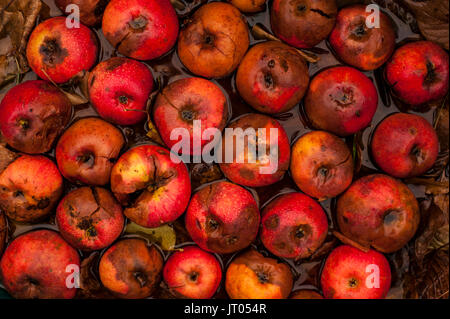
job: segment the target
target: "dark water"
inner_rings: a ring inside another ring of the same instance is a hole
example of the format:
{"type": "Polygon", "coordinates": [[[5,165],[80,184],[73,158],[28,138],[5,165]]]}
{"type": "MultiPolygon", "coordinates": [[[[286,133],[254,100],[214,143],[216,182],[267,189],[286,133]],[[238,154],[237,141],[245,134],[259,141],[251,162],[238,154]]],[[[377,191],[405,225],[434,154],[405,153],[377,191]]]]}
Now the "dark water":
{"type": "MultiPolygon", "coordinates": [[[[373,119],[371,126],[364,130],[362,137],[363,146],[362,153],[362,167],[359,176],[373,172],[376,168],[369,157],[368,148],[371,133],[378,123],[389,114],[400,111],[393,102],[383,96],[384,88],[377,83],[375,72],[364,72],[376,85],[380,96],[378,109],[373,119]]],[[[181,77],[192,76],[179,60],[175,49],[160,59],[146,62],[151,67],[155,79],[160,78],[163,86],[181,77]]],[[[324,257],[311,261],[302,261],[295,263],[290,260],[285,260],[292,268],[295,278],[294,290],[300,288],[320,289],[319,284],[319,276],[324,257]]],[[[289,112],[276,116],[285,129],[292,142],[297,138],[311,130],[302,114],[302,105],[300,104],[289,112]]],[[[231,106],[231,120],[243,114],[256,112],[242,101],[237,92],[233,75],[214,81],[222,87],[227,96],[231,106]]],[[[298,190],[288,173],[283,180],[273,185],[252,190],[262,207],[273,198],[281,194],[298,190]]],[[[331,52],[326,41],[318,44],[320,61],[309,65],[309,72],[311,76],[328,67],[341,64],[331,52]]],[[[134,126],[121,128],[127,139],[127,148],[140,143],[148,142],[146,125],[141,124],[134,126]]],[[[46,228],[57,229],[52,215],[46,223],[35,225],[21,225],[10,223],[9,240],[27,231],[38,228],[46,228]]],[[[396,25],[397,33],[397,43],[410,39],[416,39],[421,36],[412,32],[410,27],[390,12],[383,10],[390,16],[396,25]]],[[[114,49],[105,39],[100,28],[95,28],[101,47],[99,61],[105,60],[117,54],[114,49]]],[[[270,31],[270,23],[268,9],[263,12],[246,16],[250,27],[258,23],[264,25],[266,29],[270,31]]],[[[89,116],[98,116],[90,104],[76,106],[72,121],[89,116]]],[[[328,215],[330,225],[330,234],[327,242],[335,240],[331,234],[334,225],[333,218],[333,209],[334,199],[321,202],[328,215]]],[[[186,0],[187,9],[179,13],[181,25],[184,18],[189,15],[188,11],[197,7],[201,4],[210,1],[192,0],[186,0]]],[[[43,0],[49,7],[40,19],[61,15],[61,11],[54,5],[53,0],[43,0]]],[[[413,185],[408,185],[415,194],[418,199],[425,197],[424,188],[413,185]]],[[[419,113],[432,123],[434,111],[419,113]]],[[[232,256],[218,256],[225,268],[232,256]]],[[[182,232],[184,216],[175,223],[174,227],[182,232]]],[[[266,255],[270,255],[257,240],[253,245],[266,255]]],[[[25,75],[24,81],[38,78],[34,73],[30,72],[25,75]]],[[[161,288],[154,296],[159,297],[167,297],[167,293],[161,288]]],[[[217,294],[218,298],[227,297],[222,286],[217,294]]],[[[2,98],[5,92],[14,85],[10,85],[0,90],[0,98],[2,98]]],[[[186,237],[180,235],[181,241],[177,241],[177,245],[187,244],[186,237]]],[[[66,181],[65,194],[75,187],[66,181]]],[[[255,39],[251,36],[251,45],[261,41],[255,39]]],[[[73,87],[73,91],[80,92],[80,87],[73,87]]],[[[352,138],[348,138],[347,143],[352,146],[352,138]]],[[[95,262],[92,271],[95,276],[96,273],[95,262]]],[[[394,286],[392,287],[397,291],[402,288],[394,286]]],[[[54,153],[50,152],[48,156],[53,158],[54,153]]],[[[394,268],[394,279],[397,272],[394,268]]],[[[355,4],[360,1],[350,1],[355,4]]],[[[164,252],[167,258],[168,252],[164,252]]]]}

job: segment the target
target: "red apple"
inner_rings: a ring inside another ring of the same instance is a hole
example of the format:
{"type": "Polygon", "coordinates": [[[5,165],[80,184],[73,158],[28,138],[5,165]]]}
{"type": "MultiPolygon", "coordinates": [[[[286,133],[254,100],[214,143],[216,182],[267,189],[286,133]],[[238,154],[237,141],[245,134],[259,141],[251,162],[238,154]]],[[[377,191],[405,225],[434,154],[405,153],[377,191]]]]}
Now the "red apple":
{"type": "Polygon", "coordinates": [[[269,42],[258,43],[247,52],[239,66],[236,76],[236,85],[240,95],[245,101],[258,111],[271,114],[285,112],[289,110],[299,103],[306,92],[309,81],[308,67],[305,61],[295,49],[277,41],[267,41],[269,42]]]}
{"type": "Polygon", "coordinates": [[[56,166],[51,160],[43,156],[37,155],[22,155],[7,166],[0,174],[0,207],[9,218],[17,222],[34,223],[43,220],[51,213],[62,193],[63,189],[63,179],[56,166]]]}
{"type": "Polygon", "coordinates": [[[321,284],[323,292],[325,298],[330,299],[384,299],[389,291],[391,283],[391,272],[389,264],[386,258],[381,254],[373,250],[366,253],[351,246],[343,245],[334,249],[327,258],[321,274],[321,284]]]}
{"type": "Polygon", "coordinates": [[[366,246],[370,246],[384,253],[390,253],[401,249],[414,235],[418,227],[420,218],[420,214],[418,202],[408,187],[399,181],[386,175],[378,174],[374,174],[361,178],[352,184],[348,190],[337,200],[337,219],[339,228],[344,235],[357,242],[366,246]]]}
{"type": "Polygon", "coordinates": [[[298,290],[292,293],[290,297],[290,299],[324,299],[322,295],[315,291],[314,290],[302,289],[303,290],[298,290]]]}
{"type": "Polygon", "coordinates": [[[185,164],[181,162],[175,163],[172,158],[180,159],[175,154],[171,155],[169,150],[155,145],[141,145],[131,149],[122,155],[112,169],[111,178],[111,189],[119,201],[126,206],[124,214],[134,222],[144,227],[157,227],[163,224],[175,221],[185,210],[189,202],[191,191],[191,186],[189,174],[185,164]]]}
{"type": "Polygon", "coordinates": [[[290,153],[290,149],[289,140],[285,131],[278,121],[268,116],[257,114],[247,114],[237,119],[226,128],[222,140],[222,154],[220,167],[225,176],[233,182],[242,185],[252,187],[259,187],[271,185],[281,180],[284,176],[285,172],[289,169],[290,153]],[[254,129],[255,135],[251,136],[244,134],[249,129],[254,129]],[[237,134],[227,135],[227,131],[231,129],[231,133],[238,133],[237,130],[242,129],[243,134],[237,134]],[[265,138],[258,133],[261,128],[265,134],[265,138]],[[241,150],[237,148],[240,143],[244,146],[241,150]],[[272,131],[277,133],[277,139],[272,135],[272,131]],[[264,154],[259,154],[262,148],[264,154]]]}
{"type": "Polygon", "coordinates": [[[345,63],[356,67],[363,70],[374,70],[380,67],[387,61],[394,51],[395,47],[396,35],[393,23],[387,15],[380,11],[379,14],[379,26],[370,27],[370,23],[374,22],[370,17],[374,15],[370,10],[366,11],[367,5],[353,5],[340,10],[336,19],[336,24],[330,35],[329,40],[332,47],[339,58],[345,63]]]}
{"type": "Polygon", "coordinates": [[[274,0],[272,5],[271,14],[271,23],[272,29],[275,35],[282,40],[291,45],[300,48],[311,48],[318,44],[329,35],[335,24],[337,12],[336,0],[274,0]]]}
{"type": "Polygon", "coordinates": [[[50,80],[56,83],[64,83],[79,75],[84,71],[88,71],[93,66],[97,59],[98,49],[98,41],[94,33],[87,27],[80,23],[80,28],[68,28],[66,25],[66,17],[55,17],[44,21],[37,26],[32,32],[28,41],[26,53],[29,66],[39,77],[45,80],[50,80]]]}
{"type": "Polygon", "coordinates": [[[254,13],[262,11],[265,9],[266,0],[226,0],[238,8],[241,12],[250,13],[254,13]]]}
{"type": "Polygon", "coordinates": [[[442,49],[439,45],[429,41],[416,41],[418,42],[407,43],[396,50],[385,68],[385,75],[387,82],[391,87],[394,95],[407,104],[417,108],[425,104],[439,100],[447,94],[449,86],[449,57],[447,52],[442,49]]]}
{"type": "Polygon", "coordinates": [[[87,251],[103,249],[113,243],[120,235],[124,226],[124,218],[122,212],[122,208],[108,190],[97,187],[83,187],[72,191],[63,198],[56,209],[56,221],[61,234],[73,247],[87,251]]]}
{"type": "Polygon", "coordinates": [[[301,193],[290,193],[278,197],[267,205],[262,212],[260,237],[263,244],[270,252],[279,257],[300,259],[309,257],[321,246],[327,236],[328,228],[328,222],[326,214],[320,205],[311,198],[301,193]]]}
{"type": "Polygon", "coordinates": [[[66,10],[67,6],[72,5],[77,5],[79,10],[80,16],[79,18],[82,23],[88,26],[93,26],[97,25],[101,23],[103,12],[109,0],[55,0],[55,3],[58,7],[63,13],[68,14],[75,11],[69,10],[67,13],[66,10]]]}
{"type": "Polygon", "coordinates": [[[226,273],[225,288],[228,295],[231,299],[286,299],[290,293],[293,285],[293,277],[289,266],[272,258],[265,257],[253,249],[237,256],[229,265],[226,273]]]}
{"type": "Polygon", "coordinates": [[[371,146],[372,156],[379,167],[384,171],[390,175],[399,178],[408,178],[417,176],[423,174],[431,168],[436,160],[439,152],[439,141],[433,126],[422,117],[414,114],[396,113],[388,117],[381,122],[376,129],[372,137],[371,146]]]}
{"type": "Polygon", "coordinates": [[[99,265],[99,274],[102,284],[117,297],[128,299],[140,299],[149,297],[154,291],[159,284],[163,267],[163,259],[161,254],[155,246],[147,246],[146,242],[141,239],[134,238],[132,239],[125,239],[118,242],[112,246],[102,255],[99,265]]]}
{"type": "Polygon", "coordinates": [[[214,255],[206,252],[195,246],[187,246],[172,254],[168,259],[164,266],[163,273],[164,280],[170,290],[175,296],[193,299],[209,299],[215,294],[220,284],[222,276],[222,270],[219,262],[214,255]]]}
{"type": "Polygon", "coordinates": [[[14,148],[22,152],[33,154],[44,153],[49,151],[52,147],[56,139],[62,132],[69,121],[72,113],[72,107],[70,102],[66,96],[57,88],[47,82],[39,80],[33,81],[26,81],[10,89],[3,99],[0,105],[0,129],[7,143],[14,148]]]}
{"type": "Polygon", "coordinates": [[[99,185],[106,185],[109,181],[112,168],[125,142],[123,135],[120,130],[107,122],[97,118],[86,118],[77,121],[68,128],[60,138],[56,147],[56,159],[60,170],[64,177],[73,182],[78,184],[99,185]]]}
{"type": "Polygon", "coordinates": [[[153,88],[153,76],[151,70],[144,64],[134,60],[121,57],[113,57],[98,64],[89,75],[88,84],[89,98],[92,104],[100,116],[105,119],[116,124],[123,125],[132,125],[141,122],[147,118],[147,101],[153,88]]]}
{"type": "Polygon", "coordinates": [[[179,29],[179,25],[177,15],[169,0],[111,0],[104,11],[102,25],[102,30],[107,40],[122,54],[128,57],[139,60],[149,60],[157,58],[168,52],[174,45],[177,39],[179,29]]]}
{"type": "Polygon", "coordinates": [[[186,148],[191,151],[187,154],[199,155],[201,154],[203,146],[211,142],[213,137],[206,139],[202,139],[205,130],[215,128],[222,131],[225,126],[228,116],[228,102],[222,90],[214,83],[205,79],[192,77],[177,80],[167,85],[158,96],[153,107],[154,112],[153,116],[155,124],[165,144],[170,148],[179,143],[181,138],[177,140],[170,140],[171,133],[176,129],[186,129],[190,134],[189,146],[186,148]],[[201,129],[198,136],[193,129],[193,121],[200,121],[201,129]],[[201,144],[194,148],[193,138],[201,139],[201,144]]]}
{"type": "Polygon", "coordinates": [[[18,299],[29,299],[33,298],[46,299],[69,299],[75,296],[77,289],[67,285],[70,274],[75,278],[74,270],[79,269],[80,265],[80,259],[77,251],[64,241],[62,237],[56,232],[48,230],[35,230],[19,236],[12,241],[5,251],[3,256],[0,261],[0,274],[2,278],[2,282],[9,294],[18,299]]]}
{"type": "Polygon", "coordinates": [[[351,67],[340,66],[330,68],[323,71],[316,75],[311,82],[305,100],[305,108],[308,118],[316,128],[328,131],[340,136],[346,136],[351,135],[367,127],[370,123],[376,111],[378,102],[378,95],[375,87],[371,80],[361,72],[351,67]]]}
{"type": "Polygon", "coordinates": [[[247,247],[257,236],[260,219],[260,213],[256,202],[251,193],[245,189],[237,185],[227,182],[215,182],[206,186],[197,192],[192,198],[186,213],[185,221],[187,230],[192,238],[202,249],[213,252],[225,254],[235,252],[247,247]]]}

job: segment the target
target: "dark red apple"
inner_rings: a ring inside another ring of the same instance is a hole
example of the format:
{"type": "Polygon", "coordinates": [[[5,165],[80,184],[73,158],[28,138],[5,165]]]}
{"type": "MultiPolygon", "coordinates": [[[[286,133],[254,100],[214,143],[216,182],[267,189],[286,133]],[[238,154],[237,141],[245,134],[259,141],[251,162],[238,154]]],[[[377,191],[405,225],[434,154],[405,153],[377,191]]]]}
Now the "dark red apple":
{"type": "Polygon", "coordinates": [[[293,284],[293,276],[289,266],[272,258],[265,257],[257,251],[252,249],[239,255],[229,265],[226,273],[225,288],[228,295],[231,299],[286,299],[290,294],[293,284]]]}
{"type": "Polygon", "coordinates": [[[192,238],[202,249],[213,252],[225,254],[235,252],[249,246],[256,237],[258,232],[260,217],[259,209],[255,200],[251,193],[245,189],[237,185],[227,182],[220,181],[210,184],[195,193],[190,202],[185,218],[186,228],[192,238]]]}
{"type": "Polygon", "coordinates": [[[271,185],[281,180],[284,176],[285,172],[289,169],[290,153],[290,149],[289,140],[285,131],[278,121],[268,116],[257,114],[248,114],[239,118],[228,126],[222,138],[222,156],[219,155],[220,161],[220,167],[225,176],[233,182],[242,185],[252,187],[259,187],[271,185]],[[253,129],[253,134],[247,135],[246,132],[253,129]],[[238,145],[244,145],[242,149],[238,149],[238,145]],[[260,135],[260,129],[265,136],[260,135]]]}
{"type": "Polygon", "coordinates": [[[124,214],[134,222],[144,227],[157,227],[163,224],[175,221],[186,210],[191,194],[191,186],[189,174],[186,165],[174,154],[170,154],[170,150],[154,145],[141,145],[131,149],[122,155],[114,166],[111,173],[111,189],[119,201],[126,206],[124,214]],[[171,160],[176,158],[178,162],[171,160]]]}
{"type": "Polygon", "coordinates": [[[210,254],[195,246],[187,246],[172,254],[168,259],[164,266],[163,273],[163,277],[166,284],[170,290],[175,296],[180,297],[194,299],[209,299],[215,294],[220,284],[222,277],[222,270],[219,262],[214,255],[210,254]]]}
{"type": "Polygon", "coordinates": [[[56,159],[59,168],[64,177],[73,182],[78,184],[99,185],[106,185],[109,181],[112,168],[125,142],[121,131],[109,123],[98,118],[86,118],[77,121],[68,128],[60,138],[56,147],[56,159]]]}
{"type": "Polygon", "coordinates": [[[71,10],[66,11],[66,8],[70,5],[77,5],[79,10],[80,16],[79,18],[82,23],[88,26],[95,26],[101,23],[102,19],[103,11],[110,0],[55,0],[55,3],[62,12],[66,14],[70,14],[76,12],[71,10]]]}
{"type": "Polygon", "coordinates": [[[323,200],[337,196],[350,186],[352,181],[354,168],[352,155],[349,149],[343,140],[332,134],[322,131],[312,131],[300,137],[295,143],[292,149],[292,157],[290,167],[291,174],[294,181],[301,190],[310,196],[323,200]]]}
{"type": "Polygon", "coordinates": [[[330,43],[338,57],[345,63],[356,67],[363,70],[375,70],[384,64],[390,57],[394,51],[395,47],[396,35],[393,23],[389,17],[381,11],[379,13],[379,27],[374,25],[372,28],[370,24],[374,22],[370,16],[374,14],[370,10],[366,10],[367,5],[354,5],[341,9],[338,13],[335,26],[329,37],[330,43]]]}
{"type": "Polygon", "coordinates": [[[325,298],[330,299],[384,299],[389,291],[391,284],[391,272],[389,264],[387,260],[382,254],[372,250],[366,253],[351,246],[343,245],[334,249],[327,258],[321,274],[321,284],[323,292],[325,298]]]}
{"type": "Polygon", "coordinates": [[[335,24],[337,12],[336,0],[274,0],[272,5],[271,14],[271,22],[272,30],[276,36],[285,42],[298,48],[310,48],[315,46],[328,37],[335,24]]]}
{"type": "Polygon", "coordinates": [[[390,175],[399,178],[408,178],[417,176],[423,174],[431,168],[436,160],[439,152],[439,141],[436,133],[432,125],[422,117],[414,114],[396,113],[388,117],[381,122],[376,129],[373,135],[371,143],[371,150],[374,160],[381,169],[390,175]]]}
{"type": "Polygon", "coordinates": [[[8,227],[5,215],[4,214],[1,210],[0,212],[0,256],[2,255],[3,251],[4,248],[6,244],[6,240],[8,233],[8,227]]]}
{"type": "Polygon", "coordinates": [[[351,135],[367,127],[370,123],[376,111],[378,102],[378,95],[375,87],[371,80],[358,70],[350,67],[340,66],[330,68],[323,71],[316,75],[311,82],[305,100],[305,109],[308,117],[314,127],[331,132],[339,136],[346,136],[351,135]]]}
{"type": "Polygon", "coordinates": [[[167,85],[158,96],[153,107],[154,112],[153,116],[155,124],[165,144],[170,148],[177,144],[182,143],[181,138],[173,140],[170,139],[172,132],[176,129],[186,129],[190,134],[189,145],[183,146],[189,151],[181,153],[186,154],[201,155],[203,146],[213,141],[213,136],[203,139],[206,130],[215,128],[222,132],[228,118],[228,102],[222,90],[214,83],[205,79],[192,77],[177,80],[167,85]],[[194,121],[200,121],[201,129],[197,132],[194,128],[194,121]],[[194,138],[202,141],[194,147],[194,138]]]}
{"type": "Polygon", "coordinates": [[[240,95],[245,101],[258,111],[271,114],[285,112],[289,110],[299,103],[306,92],[309,81],[308,67],[305,61],[295,49],[277,41],[270,41],[257,44],[248,51],[239,66],[236,76],[236,85],[240,95]]]}
{"type": "Polygon", "coordinates": [[[51,160],[46,157],[38,155],[22,155],[8,165],[0,174],[0,207],[9,218],[17,222],[30,223],[34,223],[43,220],[51,213],[57,202],[62,194],[63,188],[63,179],[57,167],[51,160]]]}
{"type": "MultiPolygon", "coordinates": [[[[69,299],[75,296],[77,289],[66,284],[70,281],[70,275],[76,278],[75,270],[80,268],[80,259],[77,251],[64,241],[62,237],[56,232],[48,230],[35,230],[22,235],[13,240],[6,249],[0,261],[0,274],[2,278],[2,282],[9,294],[15,298],[20,299],[69,299]]],[[[73,280],[69,283],[74,284],[73,280]]]]}
{"type": "Polygon", "coordinates": [[[361,178],[353,183],[350,187],[337,201],[337,219],[339,228],[344,235],[353,240],[363,245],[372,247],[384,253],[390,253],[401,249],[414,235],[418,227],[420,218],[420,214],[418,202],[409,188],[399,181],[389,176],[380,174],[375,174],[361,178]]]}
{"type": "Polygon", "coordinates": [[[211,2],[200,7],[187,22],[184,29],[181,30],[178,42],[178,55],[181,61],[192,73],[208,78],[219,78],[227,76],[234,71],[242,59],[249,46],[249,33],[247,24],[245,19],[237,8],[227,3],[219,2],[211,2]]]}
{"type": "Polygon", "coordinates": [[[98,49],[98,41],[94,33],[87,27],[80,23],[80,28],[68,28],[66,25],[66,17],[55,17],[44,21],[37,26],[33,31],[28,41],[26,53],[29,66],[40,78],[58,83],[63,83],[67,82],[76,76],[82,75],[82,71],[88,71],[95,63],[97,59],[98,49]]]}
{"type": "Polygon", "coordinates": [[[313,290],[305,289],[301,289],[303,290],[298,290],[292,293],[290,297],[290,299],[324,299],[322,295],[319,293],[313,290]]]}
{"type": "Polygon", "coordinates": [[[33,81],[26,81],[10,89],[3,99],[0,105],[0,129],[7,143],[14,148],[22,152],[32,154],[45,153],[51,149],[56,139],[62,132],[69,121],[72,113],[72,107],[70,102],[66,96],[57,88],[47,82],[39,80],[33,81]]]}
{"type": "Polygon", "coordinates": [[[148,246],[144,240],[134,238],[132,239],[125,239],[118,242],[112,246],[102,255],[99,265],[99,273],[100,279],[103,285],[116,296],[125,299],[141,299],[149,297],[154,291],[160,282],[163,265],[163,259],[161,254],[155,246],[148,246]]]}
{"type": "Polygon", "coordinates": [[[168,52],[174,45],[177,39],[179,28],[178,18],[175,10],[169,0],[111,0],[104,11],[102,25],[102,30],[107,40],[122,54],[128,57],[139,60],[149,60],[157,58],[168,52]]]}
{"type": "Polygon", "coordinates": [[[385,76],[388,84],[391,86],[393,94],[405,103],[415,108],[418,108],[425,104],[439,100],[447,94],[449,86],[449,57],[447,52],[442,49],[439,45],[429,41],[418,41],[405,44],[396,50],[386,66],[385,71],[385,76]]]}
{"type": "Polygon", "coordinates": [[[131,59],[120,57],[113,57],[98,64],[89,75],[88,84],[89,98],[98,113],[103,118],[118,125],[132,125],[141,122],[147,118],[147,101],[152,90],[154,82],[152,72],[145,64],[131,59]]]}
{"type": "Polygon", "coordinates": [[[103,188],[95,187],[82,187],[68,193],[60,202],[56,210],[56,221],[62,236],[74,247],[85,251],[89,251],[102,249],[113,243],[120,235],[124,226],[124,218],[122,212],[122,208],[109,191],[103,188]]]}

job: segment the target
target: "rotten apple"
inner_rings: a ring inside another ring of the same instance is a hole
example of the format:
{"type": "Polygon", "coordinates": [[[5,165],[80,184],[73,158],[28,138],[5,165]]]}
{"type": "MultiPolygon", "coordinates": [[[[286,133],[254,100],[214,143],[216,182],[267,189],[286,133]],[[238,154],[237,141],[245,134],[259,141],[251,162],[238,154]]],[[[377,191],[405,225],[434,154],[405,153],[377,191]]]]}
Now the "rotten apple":
{"type": "Polygon", "coordinates": [[[248,13],[254,13],[262,11],[265,9],[266,0],[226,0],[238,8],[241,12],[248,13]]]}
{"type": "Polygon", "coordinates": [[[70,5],[74,5],[78,6],[80,17],[79,15],[79,20],[84,24],[88,26],[95,26],[101,23],[102,19],[103,11],[110,0],[55,0],[55,3],[60,10],[65,14],[77,12],[70,10],[66,11],[66,8],[70,5]]]}

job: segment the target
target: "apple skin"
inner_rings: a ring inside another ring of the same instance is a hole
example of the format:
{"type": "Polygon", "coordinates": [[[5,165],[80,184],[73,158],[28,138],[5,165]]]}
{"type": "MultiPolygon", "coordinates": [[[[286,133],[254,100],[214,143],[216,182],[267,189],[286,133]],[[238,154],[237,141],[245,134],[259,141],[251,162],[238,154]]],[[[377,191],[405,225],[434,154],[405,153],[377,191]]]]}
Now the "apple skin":
{"type": "Polygon", "coordinates": [[[188,233],[198,246],[207,251],[224,254],[232,253],[245,248],[256,238],[258,231],[260,219],[260,213],[256,202],[251,193],[242,187],[228,182],[224,182],[220,181],[209,184],[194,194],[191,200],[185,216],[185,223],[188,233]]]}
{"type": "Polygon", "coordinates": [[[270,252],[279,257],[300,259],[309,257],[321,246],[326,238],[328,230],[328,222],[326,214],[320,205],[313,199],[301,193],[289,193],[278,197],[267,205],[262,212],[260,237],[263,244],[270,252]]]}
{"type": "Polygon", "coordinates": [[[228,295],[231,299],[286,299],[289,295],[292,289],[293,283],[293,277],[289,266],[272,258],[265,257],[255,250],[252,249],[237,256],[229,265],[226,273],[225,288],[228,295]]]}
{"type": "Polygon", "coordinates": [[[63,238],[75,248],[85,251],[100,250],[112,244],[121,234],[124,226],[124,217],[122,213],[122,208],[109,191],[103,188],[95,187],[81,187],[70,192],[61,200],[56,210],[56,222],[63,238]]]}
{"type": "Polygon", "coordinates": [[[311,48],[318,44],[323,40],[327,38],[335,24],[337,12],[336,0],[274,0],[272,5],[271,16],[271,26],[273,31],[276,36],[288,44],[298,48],[311,48]]]}
{"type": "Polygon", "coordinates": [[[57,232],[48,230],[35,230],[19,236],[12,241],[6,249],[0,261],[0,274],[2,278],[2,282],[10,295],[17,299],[71,299],[76,295],[77,288],[67,288],[66,281],[71,272],[66,272],[68,265],[74,265],[80,268],[80,258],[77,251],[68,244],[63,239],[57,232]]]}
{"type": "Polygon", "coordinates": [[[385,172],[392,176],[399,178],[409,178],[422,175],[432,167],[438,157],[439,149],[439,141],[436,133],[432,125],[422,117],[415,114],[397,113],[386,117],[377,127],[372,137],[371,144],[371,153],[377,165],[385,172]]]}
{"type": "Polygon", "coordinates": [[[312,197],[322,200],[335,197],[347,189],[350,185],[352,181],[354,168],[352,156],[349,149],[343,140],[332,134],[324,131],[313,131],[300,137],[295,143],[292,149],[292,157],[290,167],[291,175],[294,181],[303,192],[312,197]]]}
{"type": "MultiPolygon", "coordinates": [[[[262,144],[266,146],[266,152],[265,156],[254,159],[255,163],[248,163],[251,159],[248,144],[256,148],[255,141],[248,143],[248,137],[243,138],[244,148],[244,155],[236,150],[238,140],[236,136],[232,136],[232,140],[228,139],[223,134],[222,143],[222,159],[220,165],[221,170],[228,179],[237,184],[250,187],[259,187],[271,185],[281,180],[289,168],[290,156],[290,149],[289,140],[285,131],[278,121],[268,116],[260,114],[248,114],[239,118],[228,126],[231,129],[241,128],[245,132],[246,129],[253,128],[257,134],[259,129],[265,129],[266,135],[265,143],[262,139],[262,144]],[[270,148],[275,146],[279,147],[278,148],[277,168],[273,162],[272,164],[264,161],[269,160],[270,148]],[[278,133],[278,139],[275,144],[271,144],[270,129],[276,129],[278,133]],[[233,148],[233,162],[227,163],[227,148],[233,148]],[[273,173],[260,172],[261,168],[273,170],[273,173]],[[238,162],[239,157],[244,159],[243,163],[238,162]]],[[[258,156],[256,150],[254,155],[258,156]]]]}
{"type": "Polygon", "coordinates": [[[241,61],[249,46],[249,31],[245,19],[237,8],[230,4],[221,2],[212,2],[201,6],[193,15],[180,34],[178,41],[178,55],[182,63],[194,74],[208,78],[221,78],[226,76],[233,72],[241,61]]]}
{"type": "Polygon", "coordinates": [[[306,92],[309,82],[308,66],[305,61],[295,49],[277,41],[267,41],[255,45],[247,52],[239,66],[236,76],[236,85],[240,95],[247,103],[260,112],[272,114],[285,112],[291,109],[300,102],[306,92]]]}
{"type": "Polygon", "coordinates": [[[4,214],[1,210],[0,213],[0,258],[1,256],[4,248],[6,244],[6,240],[8,233],[8,227],[5,215],[4,214]]]}
{"type": "Polygon", "coordinates": [[[169,0],[111,0],[104,11],[102,23],[102,30],[107,40],[122,54],[128,57],[138,60],[151,60],[159,57],[170,51],[176,42],[179,29],[179,24],[176,12],[169,0]]]}
{"type": "Polygon", "coordinates": [[[141,299],[149,297],[154,291],[160,282],[163,265],[163,258],[158,250],[155,246],[148,246],[144,240],[135,238],[131,238],[118,241],[106,251],[100,259],[99,268],[99,274],[102,284],[117,297],[125,299],[141,299]]]}
{"type": "Polygon", "coordinates": [[[334,249],[327,258],[321,274],[321,285],[325,299],[384,299],[389,291],[391,284],[391,272],[389,263],[385,257],[380,253],[372,249],[368,252],[364,252],[351,246],[343,245],[334,249]],[[379,272],[379,287],[367,287],[367,282],[374,283],[369,276],[377,274],[368,266],[373,265],[378,266],[379,272]]]}
{"type": "Polygon", "coordinates": [[[214,255],[210,254],[195,246],[182,247],[181,251],[177,251],[170,256],[164,265],[163,274],[164,281],[174,295],[178,297],[193,299],[208,299],[214,296],[220,284],[222,277],[222,270],[219,262],[214,255]]]}
{"type": "Polygon", "coordinates": [[[349,238],[363,245],[372,247],[384,253],[392,253],[402,248],[415,234],[419,224],[420,214],[418,202],[408,187],[399,181],[389,176],[380,174],[375,174],[363,177],[353,183],[345,193],[341,195],[337,202],[337,221],[341,232],[349,238]]]}
{"type": "Polygon", "coordinates": [[[89,75],[88,84],[89,98],[92,104],[100,116],[106,120],[119,125],[133,125],[143,121],[147,118],[147,101],[153,89],[154,82],[152,72],[145,64],[131,59],[120,57],[113,57],[98,64],[89,75]]]}
{"type": "Polygon", "coordinates": [[[378,101],[378,93],[372,81],[361,72],[354,68],[343,66],[328,68],[316,75],[312,80],[305,98],[305,110],[309,119],[316,128],[328,131],[342,137],[351,135],[367,127],[370,123],[377,109],[378,101]]]}
{"type": "Polygon", "coordinates": [[[122,205],[126,206],[124,213],[130,220],[144,227],[154,228],[176,220],[186,210],[191,194],[191,186],[189,174],[186,165],[182,162],[176,163],[172,161],[171,156],[177,156],[174,154],[170,155],[170,150],[154,145],[140,145],[129,150],[122,155],[113,167],[111,175],[111,190],[122,205]]]}
{"type": "Polygon", "coordinates": [[[429,41],[418,41],[405,44],[397,49],[385,67],[385,77],[387,82],[391,87],[393,94],[405,103],[415,108],[420,108],[425,104],[439,100],[447,94],[449,86],[449,57],[447,52],[442,49],[439,45],[429,41]]]}
{"type": "Polygon", "coordinates": [[[66,11],[66,7],[69,5],[74,4],[78,6],[80,14],[79,18],[82,23],[88,26],[95,26],[101,23],[102,19],[102,15],[105,8],[109,1],[110,0],[55,0],[55,3],[57,6],[63,13],[68,14],[66,11]]]}
{"type": "Polygon", "coordinates": [[[30,67],[40,78],[57,83],[64,83],[81,74],[81,72],[90,70],[97,60],[98,50],[98,41],[94,33],[87,27],[80,23],[80,28],[67,28],[66,23],[66,17],[55,17],[44,21],[37,26],[32,32],[28,41],[26,52],[28,63],[30,67]]]}
{"type": "Polygon", "coordinates": [[[292,293],[290,297],[290,299],[324,299],[322,295],[315,291],[314,290],[302,289],[303,290],[298,290],[292,293]]]}
{"type": "Polygon", "coordinates": [[[221,131],[224,129],[228,118],[228,102],[222,90],[214,83],[202,78],[192,77],[177,80],[167,85],[158,96],[153,107],[153,116],[154,122],[165,144],[171,149],[180,140],[170,140],[171,133],[174,129],[183,128],[187,129],[190,133],[190,150],[189,154],[196,155],[201,155],[203,146],[211,142],[212,137],[208,140],[202,139],[200,149],[194,149],[193,142],[193,121],[197,120],[201,121],[201,133],[203,137],[204,131],[210,128],[216,128],[221,131]]]}
{"type": "Polygon", "coordinates": [[[98,118],[85,118],[77,121],[68,128],[62,135],[57,144],[55,153],[58,166],[63,176],[73,183],[80,184],[84,184],[101,186],[109,182],[112,168],[125,142],[122,132],[110,123],[98,118]]]}
{"type": "Polygon", "coordinates": [[[254,13],[262,11],[265,9],[266,0],[226,0],[229,2],[239,9],[241,12],[248,13],[254,13]]]}
{"type": "Polygon", "coordinates": [[[63,192],[63,179],[55,164],[49,158],[39,155],[22,155],[8,165],[0,174],[0,207],[10,219],[20,223],[35,223],[41,221],[47,217],[52,211],[63,192]]]}
{"type": "Polygon", "coordinates": [[[390,57],[395,50],[396,33],[392,22],[389,17],[380,10],[380,27],[368,28],[366,24],[367,19],[373,12],[366,12],[366,5],[353,5],[341,9],[338,13],[335,26],[329,37],[330,44],[339,58],[345,63],[366,71],[374,70],[382,66],[390,57]]]}

